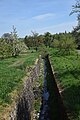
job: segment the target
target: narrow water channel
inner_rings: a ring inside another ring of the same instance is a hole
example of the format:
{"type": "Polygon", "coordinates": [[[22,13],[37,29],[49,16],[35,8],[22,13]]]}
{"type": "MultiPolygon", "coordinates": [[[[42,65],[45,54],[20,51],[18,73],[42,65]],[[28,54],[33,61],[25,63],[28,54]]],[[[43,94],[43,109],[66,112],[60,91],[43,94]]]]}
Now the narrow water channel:
{"type": "Polygon", "coordinates": [[[43,87],[44,86],[42,98],[42,103],[40,111],[40,115],[39,120],[68,120],[68,119],[65,108],[63,104],[63,102],[57,86],[54,75],[52,71],[51,65],[49,60],[49,56],[47,54],[46,57],[44,59],[44,83],[43,87]]]}
{"type": "Polygon", "coordinates": [[[40,116],[39,120],[50,120],[49,117],[49,113],[48,115],[49,111],[48,101],[49,97],[49,91],[47,89],[47,82],[46,78],[47,72],[47,68],[46,63],[44,58],[44,86],[43,84],[44,89],[43,87],[42,101],[41,109],[40,116]]]}

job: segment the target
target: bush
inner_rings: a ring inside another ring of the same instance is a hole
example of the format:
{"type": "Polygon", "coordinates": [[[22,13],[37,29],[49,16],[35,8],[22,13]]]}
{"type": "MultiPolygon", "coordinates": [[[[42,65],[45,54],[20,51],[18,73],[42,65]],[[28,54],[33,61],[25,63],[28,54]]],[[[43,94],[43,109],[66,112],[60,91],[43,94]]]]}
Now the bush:
{"type": "Polygon", "coordinates": [[[74,39],[71,35],[62,35],[61,38],[61,40],[54,40],[53,45],[54,43],[54,47],[58,48],[59,52],[61,52],[63,54],[70,54],[70,53],[73,49],[74,51],[77,46],[74,39]]]}

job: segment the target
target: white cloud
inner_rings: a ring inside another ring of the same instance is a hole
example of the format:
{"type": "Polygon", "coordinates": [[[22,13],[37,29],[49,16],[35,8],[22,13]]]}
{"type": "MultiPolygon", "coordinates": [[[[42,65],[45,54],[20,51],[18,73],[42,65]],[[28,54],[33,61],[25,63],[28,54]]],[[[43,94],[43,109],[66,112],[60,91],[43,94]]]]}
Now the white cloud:
{"type": "Polygon", "coordinates": [[[75,21],[71,22],[67,22],[59,24],[46,27],[38,29],[36,29],[37,32],[42,33],[49,31],[49,32],[54,33],[64,32],[66,30],[68,32],[73,30],[73,26],[74,28],[77,24],[77,22],[75,21]]]}
{"type": "Polygon", "coordinates": [[[53,34],[58,33],[65,32],[65,29],[68,33],[69,32],[73,30],[73,26],[74,28],[77,24],[77,22],[75,21],[69,21],[71,22],[66,22],[55,25],[45,27],[37,25],[36,27],[35,25],[27,29],[25,28],[27,28],[26,25],[24,29],[22,28],[20,32],[21,35],[23,32],[23,36],[27,35],[26,34],[30,35],[31,34],[31,30],[38,32],[39,34],[43,34],[47,32],[49,32],[53,34]]]}
{"type": "Polygon", "coordinates": [[[45,13],[47,14],[43,14],[33,17],[33,19],[38,20],[42,20],[50,17],[54,17],[56,15],[52,13],[45,13]]]}

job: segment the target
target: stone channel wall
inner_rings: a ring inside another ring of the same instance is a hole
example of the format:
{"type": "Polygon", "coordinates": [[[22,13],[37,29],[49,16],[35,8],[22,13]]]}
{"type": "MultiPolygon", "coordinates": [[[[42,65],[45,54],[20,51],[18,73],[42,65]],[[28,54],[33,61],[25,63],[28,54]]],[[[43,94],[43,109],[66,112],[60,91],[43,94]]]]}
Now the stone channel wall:
{"type": "Polygon", "coordinates": [[[25,80],[23,88],[21,93],[20,93],[15,106],[13,110],[11,111],[9,120],[33,120],[33,113],[34,107],[33,109],[34,99],[34,93],[33,89],[35,86],[35,80],[36,82],[39,76],[40,71],[40,67],[41,59],[39,59],[41,58],[37,59],[34,66],[31,70],[28,78],[25,80]]]}

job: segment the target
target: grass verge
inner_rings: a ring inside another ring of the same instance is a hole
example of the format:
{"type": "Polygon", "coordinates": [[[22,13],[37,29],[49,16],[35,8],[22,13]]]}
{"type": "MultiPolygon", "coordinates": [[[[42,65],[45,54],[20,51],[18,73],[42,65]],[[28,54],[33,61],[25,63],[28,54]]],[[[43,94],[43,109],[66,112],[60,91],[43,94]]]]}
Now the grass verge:
{"type": "Polygon", "coordinates": [[[66,108],[69,115],[70,120],[80,120],[80,55],[77,56],[77,54],[73,52],[69,55],[67,55],[63,56],[58,54],[58,50],[56,49],[50,49],[52,48],[48,49],[50,55],[51,63],[55,71],[57,79],[57,82],[59,82],[63,89],[63,91],[61,92],[64,104],[66,108]]]}
{"type": "Polygon", "coordinates": [[[27,75],[26,69],[33,65],[34,63],[34,62],[38,56],[38,53],[36,52],[31,53],[31,52],[26,53],[28,54],[23,54],[15,58],[13,57],[14,58],[9,58],[1,60],[0,63],[0,113],[2,114],[6,108],[6,107],[10,108],[9,107],[12,103],[14,101],[13,97],[14,98],[13,96],[15,96],[17,92],[20,88],[22,84],[23,83],[22,78],[27,75]]]}

